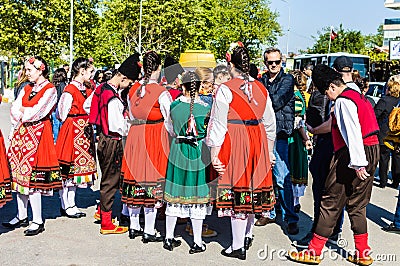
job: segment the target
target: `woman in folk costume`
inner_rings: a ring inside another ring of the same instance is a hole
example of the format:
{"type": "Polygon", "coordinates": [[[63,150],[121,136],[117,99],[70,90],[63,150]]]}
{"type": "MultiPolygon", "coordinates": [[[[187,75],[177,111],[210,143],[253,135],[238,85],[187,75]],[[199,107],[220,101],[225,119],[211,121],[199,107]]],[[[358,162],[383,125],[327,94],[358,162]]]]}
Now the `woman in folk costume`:
{"type": "Polygon", "coordinates": [[[2,133],[0,129],[0,208],[2,207],[8,202],[12,200],[11,187],[11,181],[10,170],[6,154],[6,151],[4,142],[4,138],[2,133]]]}
{"type": "Polygon", "coordinates": [[[63,189],[59,191],[61,200],[61,214],[70,218],[78,218],[87,216],[76,207],[75,200],[75,195],[77,187],[86,187],[91,184],[97,178],[97,171],[96,167],[94,139],[92,126],[88,124],[89,116],[84,110],[83,105],[86,99],[91,95],[92,91],[91,85],[89,81],[94,68],[87,58],[78,58],[73,62],[71,71],[72,81],[67,85],[62,94],[58,106],[58,116],[63,123],[61,127],[58,139],[56,145],[56,149],[59,160],[61,174],[63,181],[63,189]]]}
{"type": "Polygon", "coordinates": [[[304,118],[306,109],[306,100],[304,93],[306,89],[307,80],[306,75],[299,70],[296,70],[291,73],[294,77],[295,83],[294,91],[295,99],[295,121],[293,135],[288,139],[289,145],[289,158],[293,192],[294,204],[294,208],[295,212],[299,212],[301,207],[300,204],[300,197],[304,196],[305,191],[308,181],[308,156],[307,151],[313,147],[306,131],[305,122],[304,118]]]}
{"type": "Polygon", "coordinates": [[[271,166],[274,162],[273,149],[275,137],[275,115],[267,91],[263,85],[249,76],[250,63],[248,50],[239,42],[231,53],[227,53],[227,59],[233,79],[221,85],[217,90],[212,109],[206,142],[211,148],[211,159],[214,167],[220,175],[217,192],[217,209],[219,209],[219,216],[230,216],[231,218],[233,240],[231,246],[221,251],[224,256],[237,258],[242,260],[246,260],[246,250],[252,245],[253,237],[252,232],[254,224],[255,214],[266,215],[273,206],[275,202],[272,179],[271,166]]]}
{"type": "Polygon", "coordinates": [[[199,95],[200,83],[199,77],[193,72],[189,72],[183,75],[183,90],[184,94],[171,104],[171,119],[167,121],[174,130],[173,134],[174,140],[171,144],[171,148],[169,156],[164,194],[164,199],[167,203],[166,214],[166,238],[164,242],[164,248],[171,251],[176,247],[180,245],[181,241],[174,239],[174,230],[178,216],[182,218],[190,217],[193,226],[194,244],[189,251],[190,254],[202,252],[206,250],[205,246],[202,242],[202,232],[203,222],[208,210],[208,203],[211,201],[209,188],[206,182],[206,166],[203,160],[202,156],[203,146],[203,139],[205,138],[208,119],[211,106],[200,99],[199,95]]]}
{"type": "Polygon", "coordinates": [[[161,206],[160,202],[162,199],[162,191],[161,187],[165,177],[167,165],[169,149],[168,132],[172,132],[172,130],[165,131],[167,124],[164,124],[164,120],[169,120],[169,111],[172,100],[168,91],[157,83],[160,74],[161,64],[159,55],[153,51],[146,53],[143,60],[144,76],[143,80],[134,84],[129,93],[129,111],[131,120],[131,126],[128,135],[124,153],[124,158],[122,164],[122,175],[123,179],[121,191],[122,195],[122,202],[129,206],[130,224],[129,236],[132,240],[137,236],[142,236],[143,243],[152,242],[159,242],[164,239],[156,234],[155,227],[157,208],[161,206]],[[145,221],[144,231],[139,224],[139,216],[142,205],[144,207],[145,221]]]}
{"type": "Polygon", "coordinates": [[[59,166],[52,133],[52,126],[50,120],[51,113],[55,106],[57,99],[57,93],[55,87],[47,80],[48,72],[48,65],[40,56],[30,58],[25,64],[26,73],[31,84],[25,86],[14,103],[11,108],[11,120],[13,128],[12,137],[8,154],[12,175],[12,189],[17,192],[17,198],[18,212],[17,216],[7,223],[2,225],[11,228],[28,225],[27,210],[28,201],[29,199],[32,209],[33,220],[28,229],[24,231],[26,236],[36,235],[44,231],[44,224],[42,217],[41,195],[53,195],[53,189],[61,187],[61,179],[59,171],[59,166]]]}

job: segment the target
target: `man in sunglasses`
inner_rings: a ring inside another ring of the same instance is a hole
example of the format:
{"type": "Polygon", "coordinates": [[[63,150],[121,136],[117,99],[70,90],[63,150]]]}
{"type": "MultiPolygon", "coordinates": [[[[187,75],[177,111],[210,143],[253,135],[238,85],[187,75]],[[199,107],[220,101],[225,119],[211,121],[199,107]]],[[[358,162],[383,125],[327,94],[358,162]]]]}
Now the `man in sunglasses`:
{"type": "MultiPolygon", "coordinates": [[[[288,233],[292,235],[299,233],[297,223],[299,218],[294,209],[294,204],[288,154],[288,138],[292,133],[294,125],[295,110],[294,79],[292,75],[284,73],[282,66],[282,55],[280,50],[276,48],[268,48],[264,53],[264,63],[269,71],[263,75],[260,80],[264,85],[268,91],[276,117],[276,142],[274,152],[276,159],[276,163],[273,169],[273,174],[278,192],[279,201],[282,211],[282,220],[288,221],[288,233]]],[[[275,221],[276,214],[274,209],[271,214],[270,218],[261,217],[254,225],[262,226],[275,221]]]]}

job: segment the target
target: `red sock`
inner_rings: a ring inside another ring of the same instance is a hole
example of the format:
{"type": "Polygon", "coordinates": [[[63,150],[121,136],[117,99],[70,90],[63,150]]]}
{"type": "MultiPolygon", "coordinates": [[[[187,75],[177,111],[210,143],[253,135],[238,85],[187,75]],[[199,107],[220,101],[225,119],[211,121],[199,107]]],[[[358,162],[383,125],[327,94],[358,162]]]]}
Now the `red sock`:
{"type": "Polygon", "coordinates": [[[323,246],[324,248],[326,241],[327,243],[328,238],[320,236],[315,233],[314,233],[312,238],[309,244],[308,249],[310,253],[310,255],[315,256],[320,256],[322,252],[323,246]]]}
{"type": "Polygon", "coordinates": [[[368,233],[366,233],[364,234],[354,235],[354,239],[356,251],[358,252],[357,256],[360,258],[364,258],[368,256],[371,251],[371,249],[368,244],[368,233]]]}

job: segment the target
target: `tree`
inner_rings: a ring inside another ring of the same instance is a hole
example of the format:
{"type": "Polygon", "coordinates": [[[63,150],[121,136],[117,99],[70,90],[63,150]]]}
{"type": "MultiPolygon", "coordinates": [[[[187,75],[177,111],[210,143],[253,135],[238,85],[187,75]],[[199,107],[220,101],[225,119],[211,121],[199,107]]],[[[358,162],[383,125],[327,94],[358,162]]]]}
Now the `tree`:
{"type": "MultiPolygon", "coordinates": [[[[54,60],[57,64],[63,61],[60,56],[69,49],[69,28],[70,6],[69,1],[61,0],[48,0],[44,1],[28,0],[3,0],[0,9],[0,26],[2,30],[0,33],[0,45],[2,52],[10,57],[21,58],[31,55],[40,55],[50,62],[54,60]]],[[[96,11],[98,0],[81,0],[74,2],[74,38],[75,56],[86,56],[94,49],[95,43],[93,40],[92,29],[97,27],[98,23],[98,14],[96,11]]]]}
{"type": "MultiPolygon", "coordinates": [[[[209,49],[220,59],[224,58],[230,43],[240,40],[248,47],[253,55],[260,54],[260,48],[264,45],[272,45],[276,43],[277,37],[282,31],[276,20],[278,14],[270,11],[268,0],[249,0],[245,1],[235,0],[220,1],[202,0],[167,0],[163,1],[151,0],[145,0],[143,4],[142,37],[142,46],[144,51],[152,49],[177,56],[187,49],[209,49]]],[[[98,38],[99,40],[96,53],[96,59],[109,65],[120,62],[137,49],[139,36],[139,1],[105,0],[101,4],[102,14],[98,38]]]]}
{"type": "MultiPolygon", "coordinates": [[[[343,25],[340,24],[339,28],[336,32],[338,37],[331,41],[331,46],[330,53],[341,52],[355,53],[361,54],[366,53],[365,43],[365,39],[360,31],[351,30],[347,30],[343,29],[343,25]]],[[[313,46],[314,47],[308,48],[308,53],[328,53],[331,29],[329,27],[325,27],[322,31],[323,32],[319,31],[317,37],[313,36],[315,42],[313,46]]]]}

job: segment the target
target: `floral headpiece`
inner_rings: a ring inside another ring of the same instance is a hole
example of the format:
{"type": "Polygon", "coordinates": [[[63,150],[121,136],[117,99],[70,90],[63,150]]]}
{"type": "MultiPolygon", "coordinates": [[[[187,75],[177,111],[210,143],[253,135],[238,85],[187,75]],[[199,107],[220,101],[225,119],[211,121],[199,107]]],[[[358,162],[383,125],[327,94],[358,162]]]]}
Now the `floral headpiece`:
{"type": "Polygon", "coordinates": [[[233,50],[237,47],[244,47],[243,43],[239,41],[237,41],[239,42],[231,43],[229,48],[226,54],[226,60],[227,62],[231,62],[231,56],[233,52],[233,50]]]}
{"type": "Polygon", "coordinates": [[[31,64],[38,70],[43,71],[45,70],[45,64],[39,60],[34,57],[32,57],[27,61],[31,64]]]}

